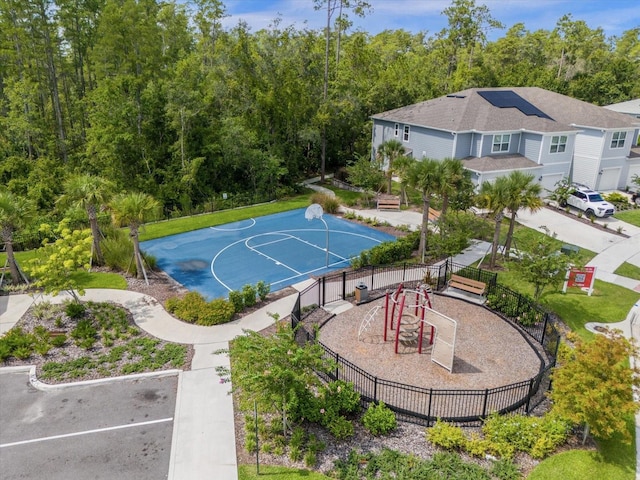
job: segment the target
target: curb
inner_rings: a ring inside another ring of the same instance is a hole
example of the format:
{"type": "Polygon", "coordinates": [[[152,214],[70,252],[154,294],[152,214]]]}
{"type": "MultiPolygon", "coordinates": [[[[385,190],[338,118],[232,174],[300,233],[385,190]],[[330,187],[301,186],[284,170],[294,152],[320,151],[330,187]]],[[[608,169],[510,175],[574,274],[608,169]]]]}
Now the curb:
{"type": "Polygon", "coordinates": [[[75,382],[56,384],[48,384],[41,381],[36,377],[36,365],[28,365],[26,366],[4,367],[0,369],[0,374],[19,372],[29,372],[29,383],[35,388],[42,391],[47,391],[58,390],[72,387],[81,386],[101,384],[126,380],[133,380],[141,378],[151,378],[155,377],[159,378],[177,375],[180,379],[182,370],[175,369],[127,375],[75,382]]]}

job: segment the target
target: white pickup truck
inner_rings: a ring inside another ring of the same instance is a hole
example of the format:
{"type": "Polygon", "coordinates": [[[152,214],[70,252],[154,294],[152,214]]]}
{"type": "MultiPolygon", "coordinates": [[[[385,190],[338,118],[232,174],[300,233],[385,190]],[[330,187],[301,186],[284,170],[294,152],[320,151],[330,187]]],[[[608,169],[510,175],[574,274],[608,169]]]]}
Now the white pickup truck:
{"type": "Polygon", "coordinates": [[[570,205],[584,212],[589,217],[598,217],[602,218],[612,216],[615,212],[615,206],[602,198],[601,194],[583,185],[574,185],[574,188],[562,206],[570,205]]]}

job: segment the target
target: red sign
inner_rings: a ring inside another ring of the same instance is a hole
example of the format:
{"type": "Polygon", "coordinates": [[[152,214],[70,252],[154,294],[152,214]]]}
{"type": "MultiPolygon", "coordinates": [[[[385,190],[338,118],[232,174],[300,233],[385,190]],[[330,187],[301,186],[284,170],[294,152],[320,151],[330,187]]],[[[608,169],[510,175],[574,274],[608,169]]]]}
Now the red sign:
{"type": "Polygon", "coordinates": [[[569,270],[568,287],[592,288],[593,282],[593,278],[595,274],[595,267],[584,267],[584,269],[573,268],[569,270]]]}

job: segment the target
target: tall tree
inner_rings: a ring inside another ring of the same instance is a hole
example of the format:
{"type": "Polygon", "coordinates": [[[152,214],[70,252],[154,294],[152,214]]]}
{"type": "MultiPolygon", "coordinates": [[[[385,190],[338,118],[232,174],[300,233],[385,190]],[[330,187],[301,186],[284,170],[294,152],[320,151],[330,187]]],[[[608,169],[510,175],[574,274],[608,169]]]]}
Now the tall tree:
{"type": "Polygon", "coordinates": [[[499,243],[501,226],[504,215],[504,211],[508,204],[507,193],[507,177],[502,176],[497,178],[494,182],[483,182],[478,193],[476,203],[482,208],[488,209],[495,223],[491,254],[489,267],[494,269],[496,261],[499,243]]]}
{"type": "Polygon", "coordinates": [[[387,182],[387,193],[392,194],[392,179],[394,174],[395,162],[397,158],[404,154],[405,149],[401,142],[394,139],[386,141],[379,146],[377,154],[380,156],[383,166],[386,170],[387,182]]]}
{"type": "MultiPolygon", "coordinates": [[[[367,11],[371,9],[370,4],[364,0],[313,0],[315,5],[316,10],[323,9],[326,3],[327,21],[325,32],[325,59],[323,89],[323,100],[326,105],[329,95],[329,72],[330,50],[331,28],[331,19],[336,11],[340,11],[340,16],[337,28],[341,28],[344,23],[342,16],[343,9],[349,9],[359,16],[364,16],[367,11]]],[[[326,148],[327,144],[326,131],[326,124],[322,124],[321,147],[321,162],[320,167],[321,181],[324,181],[326,161],[326,148]]]]}
{"type": "Polygon", "coordinates": [[[552,401],[552,411],[576,423],[584,425],[583,444],[590,431],[600,439],[607,439],[619,434],[626,442],[634,441],[628,432],[626,421],[638,411],[638,402],[634,401],[632,388],[640,386],[640,379],[637,369],[629,367],[628,359],[636,355],[636,348],[626,339],[618,334],[612,332],[605,335],[596,335],[592,341],[587,342],[574,335],[570,335],[570,340],[575,342],[575,348],[571,349],[565,346],[560,352],[559,365],[552,373],[553,388],[550,393],[552,401]]]}
{"type": "Polygon", "coordinates": [[[534,175],[515,170],[510,173],[507,177],[506,194],[506,208],[510,216],[509,227],[505,243],[504,254],[508,259],[513,237],[517,214],[520,209],[525,209],[534,212],[542,208],[543,204],[542,200],[540,196],[542,189],[541,185],[534,180],[534,175]]]}
{"type": "Polygon", "coordinates": [[[448,77],[452,76],[456,69],[460,67],[460,57],[467,57],[467,68],[471,70],[475,52],[484,46],[486,39],[486,31],[495,28],[504,28],[500,22],[492,17],[487,5],[476,5],[475,0],[453,0],[450,6],[443,10],[442,14],[447,17],[448,27],[440,32],[440,37],[446,41],[445,45],[449,53],[449,60],[448,77]]]}
{"type": "Polygon", "coordinates": [[[442,198],[442,205],[441,218],[446,216],[450,202],[450,198],[463,188],[467,175],[461,160],[452,158],[446,158],[442,160],[442,178],[439,186],[440,188],[439,193],[442,198]]]}
{"type": "Polygon", "coordinates": [[[423,263],[428,245],[429,219],[429,212],[432,198],[438,191],[442,176],[442,165],[440,161],[428,158],[423,158],[412,165],[408,173],[407,179],[410,186],[417,189],[421,192],[423,206],[421,232],[419,246],[419,250],[423,263]]]}
{"type": "Polygon", "coordinates": [[[136,270],[137,278],[143,278],[144,274],[144,268],[139,243],[139,229],[145,223],[156,216],[159,206],[158,202],[152,197],[143,193],[134,192],[130,193],[121,194],[115,197],[110,204],[113,222],[117,227],[126,226],[129,228],[134,247],[134,255],[136,263],[136,270]]]}
{"type": "Polygon", "coordinates": [[[33,215],[33,205],[25,198],[19,197],[3,189],[0,192],[0,237],[4,243],[12,283],[16,285],[22,283],[22,278],[15,257],[13,248],[14,234],[22,228],[29,222],[33,215]]]}
{"type": "Polygon", "coordinates": [[[115,188],[113,184],[101,177],[83,174],[70,177],[64,182],[64,194],[58,198],[58,203],[64,207],[75,207],[83,209],[86,213],[88,218],[92,235],[92,248],[93,258],[97,265],[102,265],[104,261],[100,245],[100,234],[97,215],[99,210],[105,208],[108,204],[114,193],[115,188]]]}

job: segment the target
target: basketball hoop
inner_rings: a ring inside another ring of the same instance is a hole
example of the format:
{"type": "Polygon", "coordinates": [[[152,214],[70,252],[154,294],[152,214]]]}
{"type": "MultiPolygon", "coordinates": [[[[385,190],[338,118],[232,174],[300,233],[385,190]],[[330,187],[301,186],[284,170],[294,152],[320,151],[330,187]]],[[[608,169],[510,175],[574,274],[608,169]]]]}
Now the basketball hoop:
{"type": "Polygon", "coordinates": [[[324,212],[322,206],[319,204],[315,203],[307,207],[307,208],[305,212],[305,218],[310,221],[317,218],[322,218],[324,212]]]}

